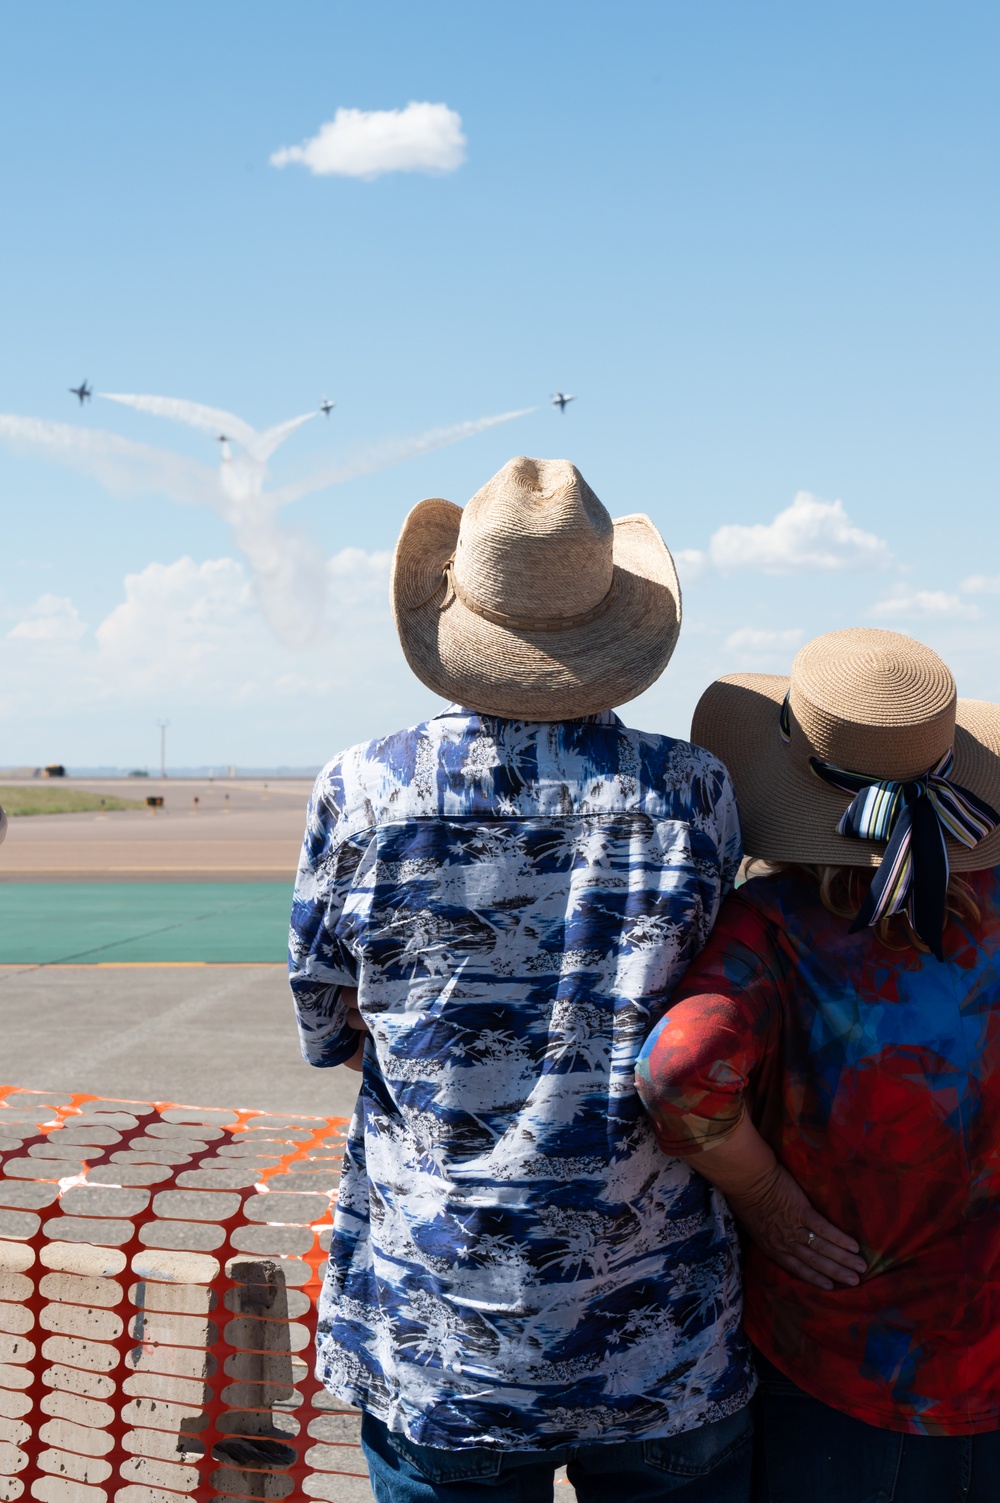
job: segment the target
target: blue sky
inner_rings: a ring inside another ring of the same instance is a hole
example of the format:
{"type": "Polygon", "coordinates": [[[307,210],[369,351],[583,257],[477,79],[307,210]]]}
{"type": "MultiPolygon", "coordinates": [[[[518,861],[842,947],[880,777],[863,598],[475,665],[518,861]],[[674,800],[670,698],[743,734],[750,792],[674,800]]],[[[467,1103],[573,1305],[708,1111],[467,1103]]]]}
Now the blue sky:
{"type": "Polygon", "coordinates": [[[329,599],[312,647],[286,646],[263,618],[252,568],[229,523],[208,508],[52,461],[52,444],[0,443],[0,763],[153,764],[161,715],[171,719],[171,759],[179,764],[318,764],[344,744],[422,716],[436,702],[408,677],[385,610],[386,558],[408,507],[427,494],[463,502],[513,453],[572,458],[614,515],[647,510],[678,554],[687,618],[674,663],[627,717],[683,736],[699,689],[719,671],[785,671],[799,641],[842,625],[873,623],[911,632],[944,652],[966,695],[1000,698],[998,525],[997,68],[1000,12],[985,4],[569,3],[273,3],[46,4],[7,13],[0,67],[2,361],[0,412],[113,433],[216,466],[219,445],[207,434],[99,399],[80,410],[65,389],[86,375],[100,392],[168,394],[231,410],[259,429],[335,398],[337,410],[294,433],[270,463],[275,486],[336,464],[373,471],[301,498],[280,519],[329,572],[329,599]],[[369,180],[270,164],[272,153],[314,137],[338,109],[403,110],[410,101],[444,104],[461,118],[466,160],[449,172],[393,171],[369,180]],[[446,426],[535,406],[533,413],[389,467],[400,442],[446,426]],[[557,384],[579,396],[563,417],[546,400],[557,384]]]}

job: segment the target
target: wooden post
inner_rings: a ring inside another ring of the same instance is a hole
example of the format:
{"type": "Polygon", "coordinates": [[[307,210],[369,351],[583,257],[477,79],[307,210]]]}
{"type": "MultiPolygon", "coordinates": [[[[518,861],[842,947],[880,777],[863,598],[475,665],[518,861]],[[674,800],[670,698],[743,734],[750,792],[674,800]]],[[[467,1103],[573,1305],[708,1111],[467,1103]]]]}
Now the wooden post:
{"type": "Polygon", "coordinates": [[[232,1299],[226,1302],[235,1314],[226,1343],[239,1350],[227,1363],[240,1404],[221,1420],[228,1433],[213,1444],[213,1458],[224,1464],[226,1470],[213,1476],[213,1485],[218,1491],[265,1499],[286,1497],[286,1469],[295,1463],[298,1454],[289,1434],[274,1423],[274,1409],[296,1398],[288,1329],[288,1303],[283,1271],[277,1262],[261,1259],[232,1264],[232,1299]]]}

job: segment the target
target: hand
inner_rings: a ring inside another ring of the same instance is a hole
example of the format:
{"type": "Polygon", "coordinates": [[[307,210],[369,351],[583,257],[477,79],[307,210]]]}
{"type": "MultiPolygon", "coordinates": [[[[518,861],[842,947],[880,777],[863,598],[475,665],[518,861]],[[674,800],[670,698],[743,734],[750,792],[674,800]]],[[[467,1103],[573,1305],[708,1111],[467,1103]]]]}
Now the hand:
{"type": "Polygon", "coordinates": [[[797,1182],[778,1161],[748,1186],[727,1192],[727,1199],[734,1213],[755,1243],[778,1265],[805,1282],[821,1289],[831,1290],[837,1285],[856,1286],[867,1268],[856,1241],[839,1230],[815,1209],[797,1182]]]}
{"type": "Polygon", "coordinates": [[[341,992],[341,997],[347,1007],[347,1023],[349,1027],[360,1033],[365,1034],[369,1032],[367,1025],[358,1007],[358,991],[356,987],[342,987],[341,992]]]}
{"type": "Polygon", "coordinates": [[[353,1056],[344,1062],[348,1068],[356,1072],[362,1072],[365,1047],[365,1038],[369,1030],[358,1008],[358,991],[356,987],[345,987],[340,990],[347,1009],[347,1025],[360,1035],[357,1048],[353,1056]]]}

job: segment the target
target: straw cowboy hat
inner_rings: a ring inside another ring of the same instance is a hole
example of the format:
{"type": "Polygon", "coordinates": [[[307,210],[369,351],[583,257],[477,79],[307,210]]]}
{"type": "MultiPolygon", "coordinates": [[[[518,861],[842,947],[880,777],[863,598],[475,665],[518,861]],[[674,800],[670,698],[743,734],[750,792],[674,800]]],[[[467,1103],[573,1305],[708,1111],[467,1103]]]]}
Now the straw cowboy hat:
{"type": "Polygon", "coordinates": [[[949,866],[956,870],[984,870],[1000,864],[1000,826],[991,827],[990,815],[1000,808],[1000,706],[958,697],[951,671],[931,649],[904,635],[879,629],[857,628],[828,633],[807,643],[795,657],[790,677],[748,673],[731,675],[714,682],[700,699],[692,723],[692,740],[718,754],[734,778],[747,855],[772,861],[878,867],[887,851],[887,834],[876,840],[862,838],[895,786],[927,787],[927,776],[953,750],[953,763],[928,785],[948,803],[951,789],[971,796],[972,822],[980,820],[979,837],[972,845],[954,837],[948,816],[941,820],[949,866]],[[849,810],[863,804],[866,796],[868,822],[859,821],[851,834],[837,831],[849,810]]]}
{"type": "Polygon", "coordinates": [[[512,459],[462,508],[442,498],[422,500],[407,517],[394,554],[391,588],[394,617],[406,660],[418,678],[432,690],[473,710],[501,717],[553,721],[596,713],[634,698],[656,680],[671,657],[681,626],[680,590],[671,556],[653,523],[643,514],[613,520],[575,467],[565,460],[512,459]]]}

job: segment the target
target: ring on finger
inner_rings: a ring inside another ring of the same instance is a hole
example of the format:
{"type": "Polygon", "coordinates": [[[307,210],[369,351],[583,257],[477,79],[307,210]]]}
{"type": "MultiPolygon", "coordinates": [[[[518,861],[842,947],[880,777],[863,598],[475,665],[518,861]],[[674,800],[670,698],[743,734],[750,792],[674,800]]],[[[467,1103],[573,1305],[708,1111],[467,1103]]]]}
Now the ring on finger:
{"type": "Polygon", "coordinates": [[[807,1235],[806,1242],[806,1246],[811,1248],[816,1239],[816,1233],[810,1230],[807,1235]]]}

